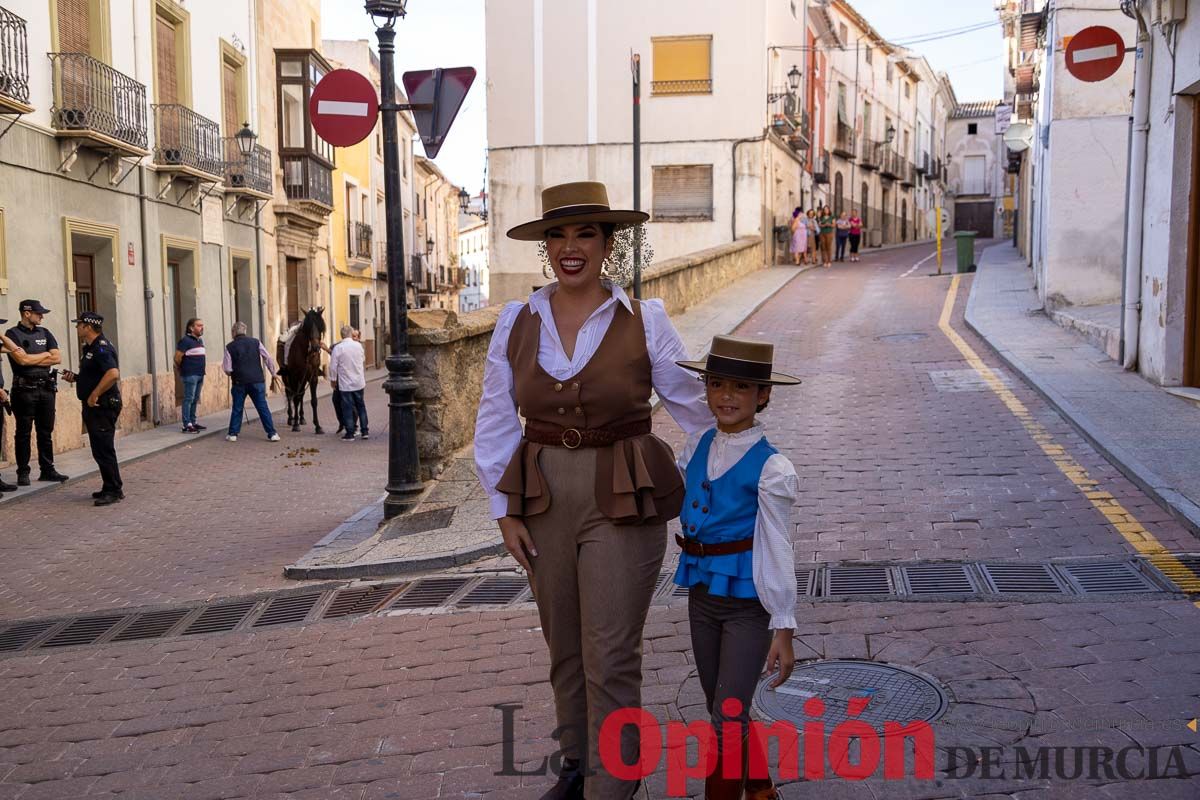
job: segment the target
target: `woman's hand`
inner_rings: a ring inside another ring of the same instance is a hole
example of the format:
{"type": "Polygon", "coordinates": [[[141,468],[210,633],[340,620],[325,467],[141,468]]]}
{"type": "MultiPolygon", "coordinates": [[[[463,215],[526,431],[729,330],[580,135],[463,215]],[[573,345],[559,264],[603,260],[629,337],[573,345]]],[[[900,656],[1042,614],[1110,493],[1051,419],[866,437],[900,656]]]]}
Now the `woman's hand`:
{"type": "Polygon", "coordinates": [[[531,578],[533,571],[530,560],[538,555],[531,536],[525,524],[521,518],[512,516],[506,516],[499,519],[498,522],[506,549],[511,556],[517,561],[531,578]]]}
{"type": "Polygon", "coordinates": [[[778,678],[770,683],[771,688],[776,688],[784,683],[793,672],[795,659],[792,640],[793,631],[789,629],[775,630],[771,645],[767,656],[764,675],[778,669],[779,673],[778,678]]]}

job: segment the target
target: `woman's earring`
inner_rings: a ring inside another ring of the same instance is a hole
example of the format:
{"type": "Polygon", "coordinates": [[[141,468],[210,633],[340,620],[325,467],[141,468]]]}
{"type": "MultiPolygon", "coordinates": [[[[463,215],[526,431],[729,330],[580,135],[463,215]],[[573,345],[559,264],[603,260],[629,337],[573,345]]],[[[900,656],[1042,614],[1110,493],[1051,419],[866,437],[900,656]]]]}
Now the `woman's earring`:
{"type": "Polygon", "coordinates": [[[542,271],[544,276],[548,279],[554,279],[555,277],[549,257],[547,245],[545,241],[540,241],[537,245],[537,251],[542,264],[542,271]]]}

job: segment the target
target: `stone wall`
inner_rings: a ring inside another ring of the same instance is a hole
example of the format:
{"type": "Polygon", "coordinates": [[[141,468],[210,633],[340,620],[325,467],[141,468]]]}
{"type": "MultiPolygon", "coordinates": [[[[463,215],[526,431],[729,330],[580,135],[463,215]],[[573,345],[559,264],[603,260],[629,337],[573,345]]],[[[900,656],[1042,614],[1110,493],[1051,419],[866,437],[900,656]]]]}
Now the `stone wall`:
{"type": "MultiPolygon", "coordinates": [[[[502,306],[497,305],[462,314],[419,311],[411,312],[410,350],[416,360],[418,445],[424,481],[435,478],[450,464],[458,451],[472,443],[488,346],[502,306]]],[[[764,266],[762,239],[754,237],[655,264],[643,277],[643,297],[662,299],[669,314],[674,315],[707,298],[734,281],[764,266]]]]}

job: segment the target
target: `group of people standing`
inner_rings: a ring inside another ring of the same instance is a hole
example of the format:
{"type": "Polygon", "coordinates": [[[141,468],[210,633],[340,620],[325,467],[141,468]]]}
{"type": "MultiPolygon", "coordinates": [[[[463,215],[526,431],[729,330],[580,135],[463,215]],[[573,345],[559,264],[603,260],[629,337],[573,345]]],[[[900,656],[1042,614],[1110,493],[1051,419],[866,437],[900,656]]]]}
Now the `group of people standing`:
{"type": "Polygon", "coordinates": [[[805,212],[800,206],[794,209],[789,225],[791,234],[790,249],[794,266],[809,265],[831,267],[834,261],[845,261],[848,247],[850,262],[860,261],[859,250],[862,238],[863,222],[856,209],[835,216],[827,205],[813,208],[805,212]]]}

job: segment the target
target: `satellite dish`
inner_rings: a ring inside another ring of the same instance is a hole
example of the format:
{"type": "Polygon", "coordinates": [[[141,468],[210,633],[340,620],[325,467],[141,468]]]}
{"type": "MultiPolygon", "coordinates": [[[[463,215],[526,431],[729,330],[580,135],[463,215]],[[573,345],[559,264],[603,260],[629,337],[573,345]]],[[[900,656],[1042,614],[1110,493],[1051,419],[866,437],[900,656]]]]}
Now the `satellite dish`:
{"type": "Polygon", "coordinates": [[[1031,145],[1033,138],[1033,128],[1029,123],[1019,122],[1013,122],[1003,136],[1003,141],[1010,151],[1017,153],[1027,150],[1031,145]]]}

